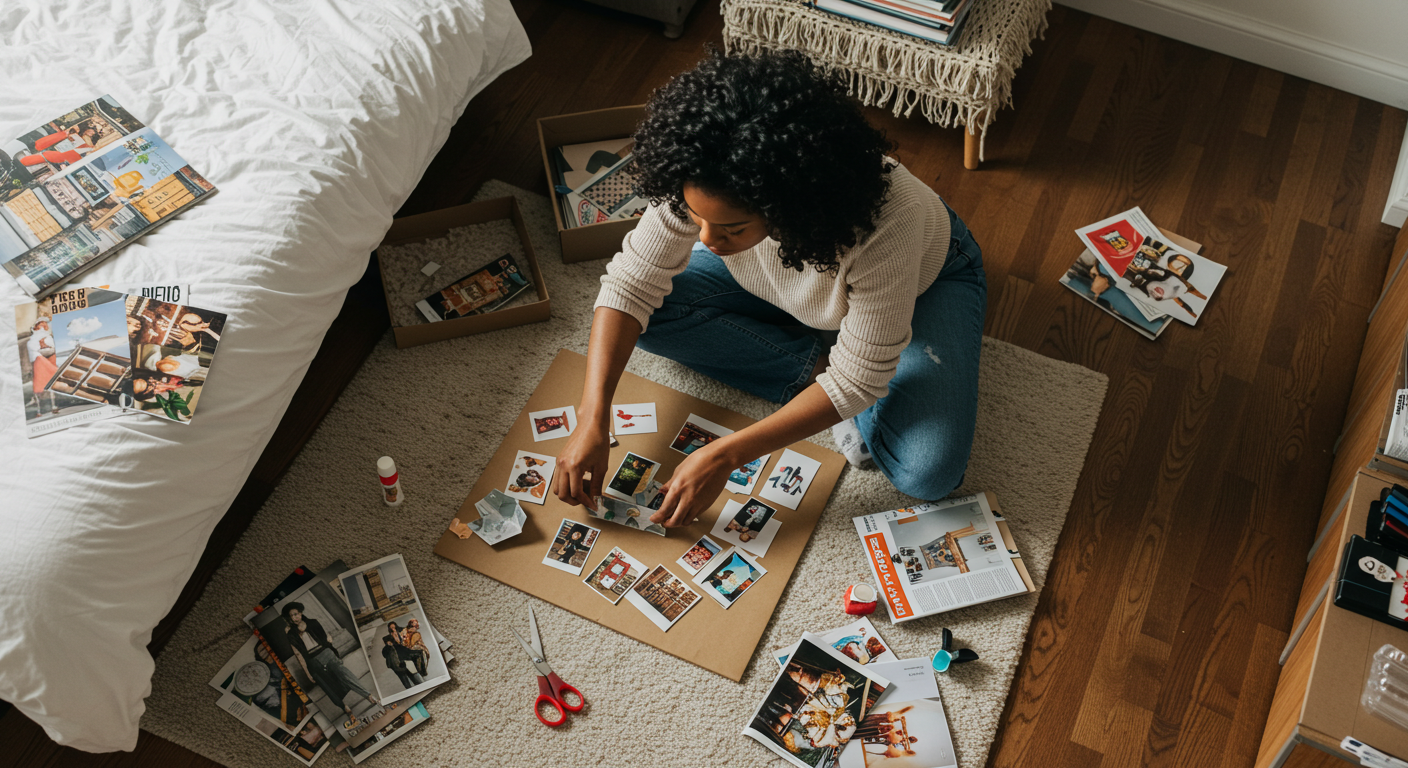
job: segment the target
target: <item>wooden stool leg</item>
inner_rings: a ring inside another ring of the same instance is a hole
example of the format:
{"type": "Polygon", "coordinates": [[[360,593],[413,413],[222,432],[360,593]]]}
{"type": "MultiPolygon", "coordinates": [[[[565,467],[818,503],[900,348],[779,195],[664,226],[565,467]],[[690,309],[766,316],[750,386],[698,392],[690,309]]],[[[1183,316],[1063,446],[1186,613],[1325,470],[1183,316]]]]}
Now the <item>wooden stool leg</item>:
{"type": "Polygon", "coordinates": [[[980,140],[978,134],[969,128],[965,127],[964,165],[967,170],[976,170],[979,168],[980,140]]]}

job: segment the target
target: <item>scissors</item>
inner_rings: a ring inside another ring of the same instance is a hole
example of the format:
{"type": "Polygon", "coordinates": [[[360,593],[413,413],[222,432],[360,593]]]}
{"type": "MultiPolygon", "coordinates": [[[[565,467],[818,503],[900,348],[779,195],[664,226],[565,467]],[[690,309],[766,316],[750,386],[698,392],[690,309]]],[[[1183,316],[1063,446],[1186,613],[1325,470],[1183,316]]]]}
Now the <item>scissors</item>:
{"type": "Polygon", "coordinates": [[[529,605],[529,611],[531,634],[531,643],[526,641],[515,630],[511,629],[515,637],[529,656],[537,672],[539,693],[534,703],[534,713],[542,723],[550,727],[557,727],[566,722],[568,712],[580,712],[587,702],[580,691],[560,678],[546,661],[533,609],[529,605]],[[543,716],[545,702],[556,710],[557,718],[550,720],[543,716]]]}

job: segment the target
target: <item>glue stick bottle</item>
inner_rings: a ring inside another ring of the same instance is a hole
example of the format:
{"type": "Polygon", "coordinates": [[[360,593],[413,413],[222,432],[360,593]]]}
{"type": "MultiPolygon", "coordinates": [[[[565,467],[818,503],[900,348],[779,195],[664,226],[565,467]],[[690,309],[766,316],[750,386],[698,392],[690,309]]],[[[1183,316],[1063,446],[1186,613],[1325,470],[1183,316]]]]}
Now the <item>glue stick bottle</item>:
{"type": "Polygon", "coordinates": [[[384,501],[389,506],[396,506],[401,504],[403,496],[398,472],[395,463],[391,457],[385,455],[379,459],[377,464],[384,501]]]}

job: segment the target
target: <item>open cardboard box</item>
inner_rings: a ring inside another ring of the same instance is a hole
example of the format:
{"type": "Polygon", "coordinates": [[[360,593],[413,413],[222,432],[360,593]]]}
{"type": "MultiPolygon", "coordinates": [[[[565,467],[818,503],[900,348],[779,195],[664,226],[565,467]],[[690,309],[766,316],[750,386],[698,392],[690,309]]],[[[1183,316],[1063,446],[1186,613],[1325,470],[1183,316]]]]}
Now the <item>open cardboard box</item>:
{"type": "Polygon", "coordinates": [[[556,191],[548,151],[558,146],[608,140],[632,135],[645,113],[645,105],[635,105],[541,118],[537,121],[543,165],[546,173],[551,204],[558,230],[563,262],[568,263],[613,257],[619,250],[624,236],[636,226],[638,219],[620,220],[569,228],[562,217],[560,197],[556,191]]]}
{"type": "MultiPolygon", "coordinates": [[[[551,316],[549,295],[517,201],[512,197],[502,197],[396,219],[381,244],[394,246],[420,242],[445,236],[448,230],[500,219],[511,219],[522,243],[524,255],[539,300],[484,314],[407,326],[392,326],[397,348],[403,348],[532,323],[547,321],[551,316]]],[[[486,254],[485,263],[497,255],[486,254]]],[[[387,282],[383,266],[383,286],[387,282]]],[[[446,276],[450,281],[461,276],[446,276]]],[[[393,301],[387,293],[388,306],[393,301]]]]}

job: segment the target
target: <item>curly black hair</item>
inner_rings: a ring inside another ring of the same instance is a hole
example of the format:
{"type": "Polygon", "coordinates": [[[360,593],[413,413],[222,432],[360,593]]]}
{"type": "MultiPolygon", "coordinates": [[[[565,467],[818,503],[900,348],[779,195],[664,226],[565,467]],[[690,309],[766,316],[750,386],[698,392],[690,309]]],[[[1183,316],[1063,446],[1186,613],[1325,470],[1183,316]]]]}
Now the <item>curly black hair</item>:
{"type": "Polygon", "coordinates": [[[634,136],[636,190],[657,204],[666,203],[677,216],[685,217],[683,188],[688,182],[762,217],[780,246],[779,254],[785,267],[800,270],[809,264],[820,272],[836,271],[840,255],[872,233],[889,188],[889,165],[883,159],[893,146],[881,131],[867,123],[858,101],[849,96],[842,76],[819,68],[797,51],[726,55],[715,50],[695,68],[679,75],[653,93],[634,136]]]}

